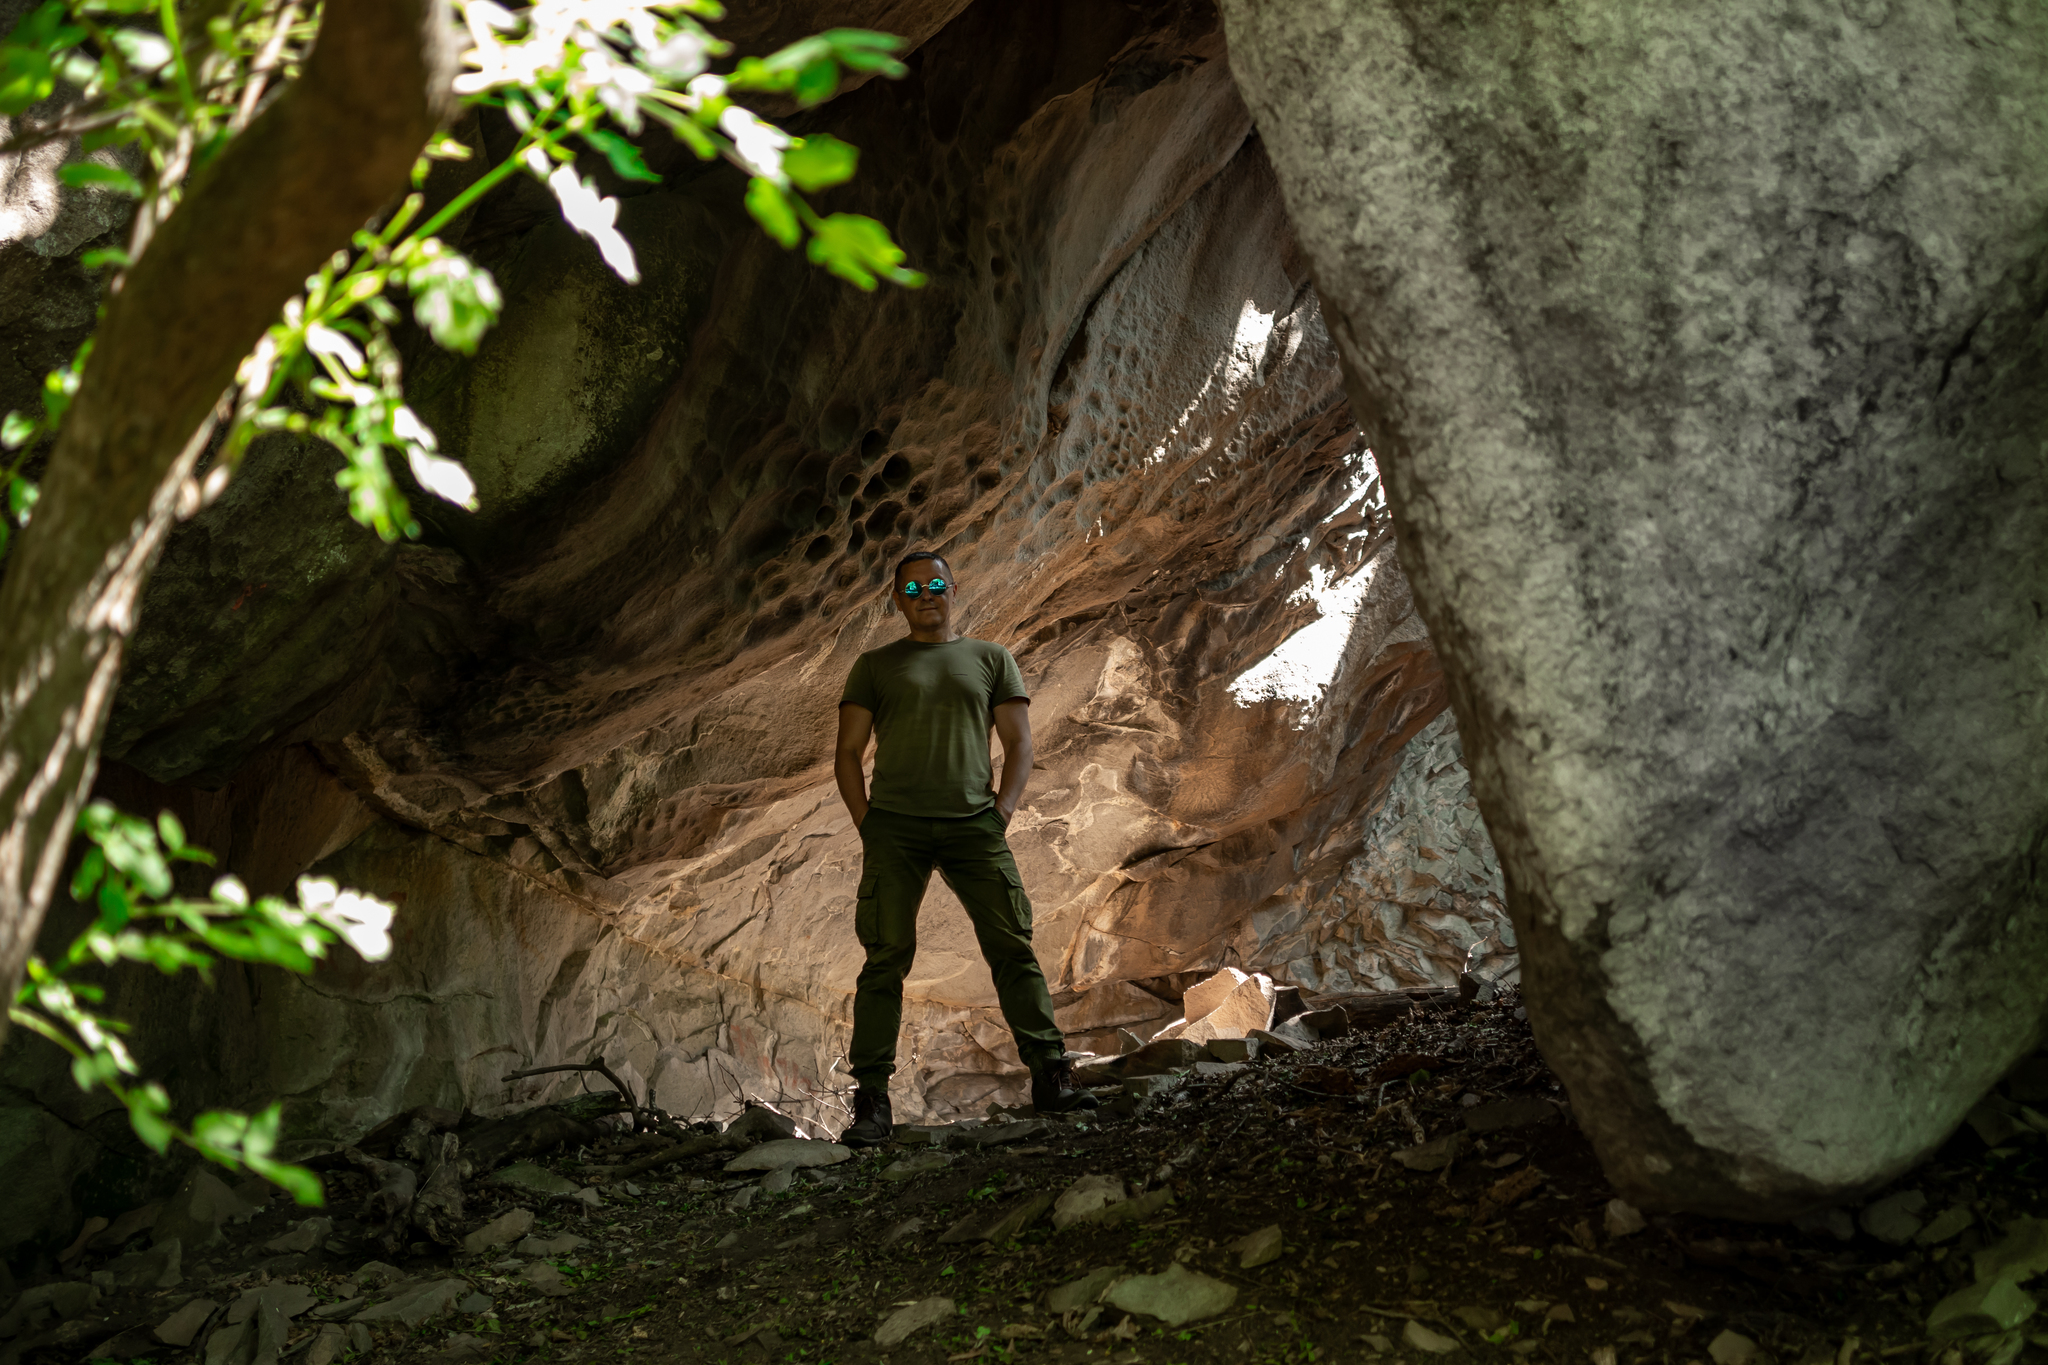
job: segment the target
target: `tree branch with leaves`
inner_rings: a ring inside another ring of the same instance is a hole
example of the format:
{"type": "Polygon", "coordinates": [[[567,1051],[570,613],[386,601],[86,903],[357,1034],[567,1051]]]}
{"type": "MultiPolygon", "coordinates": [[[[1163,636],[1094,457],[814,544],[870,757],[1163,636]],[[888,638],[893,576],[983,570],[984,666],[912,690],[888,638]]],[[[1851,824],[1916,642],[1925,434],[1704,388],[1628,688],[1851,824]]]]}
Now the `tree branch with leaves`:
{"type": "MultiPolygon", "coordinates": [[[[535,177],[623,280],[639,278],[632,246],[615,227],[618,205],[576,169],[579,152],[598,153],[626,180],[656,180],[632,138],[661,127],[701,159],[724,159],[747,173],[746,207],[775,240],[858,287],[922,284],[882,224],[855,214],[819,212],[809,197],[852,178],[857,150],[829,136],[793,138],[740,103],[749,94],[787,95],[805,107],[830,96],[846,71],[904,75],[892,36],[838,29],[713,72],[730,49],[703,26],[723,15],[713,0],[546,0],[516,11],[485,0],[356,0],[334,8],[288,0],[235,0],[199,24],[173,0],[44,0],[0,46],[0,112],[13,116],[55,100],[58,110],[15,127],[6,149],[77,137],[90,158],[63,169],[71,187],[132,196],[137,206],[126,247],[98,252],[91,264],[109,271],[99,325],[74,359],[46,380],[41,407],[0,421],[0,546],[19,527],[0,585],[0,889],[0,981],[15,1000],[8,1016],[71,1051],[79,1084],[109,1086],[151,1146],[182,1139],[213,1156],[265,1160],[276,1117],[215,1116],[187,1131],[167,1125],[160,1091],[133,1080],[113,1031],[62,971],[31,954],[76,828],[101,851],[71,890],[98,896],[125,877],[128,919],[108,912],[69,957],[197,967],[196,944],[297,943],[253,960],[308,971],[317,953],[284,930],[337,932],[301,883],[301,904],[248,900],[229,879],[207,901],[135,899],[156,883],[109,853],[128,818],[86,807],[98,745],[147,579],[171,525],[216,500],[261,433],[290,430],[330,442],[346,461],[337,479],[355,519],[389,541],[419,530],[388,458],[399,455],[423,490],[474,507],[474,483],[406,402],[394,329],[405,313],[445,349],[472,354],[503,306],[494,280],[436,234],[511,176],[535,177]],[[432,161],[471,154],[438,131],[460,103],[500,109],[519,135],[513,150],[432,214],[419,188],[432,161]],[[29,454],[49,450],[40,486],[25,475],[29,454]]],[[[168,825],[158,830],[177,858],[188,849],[168,825]]]]}

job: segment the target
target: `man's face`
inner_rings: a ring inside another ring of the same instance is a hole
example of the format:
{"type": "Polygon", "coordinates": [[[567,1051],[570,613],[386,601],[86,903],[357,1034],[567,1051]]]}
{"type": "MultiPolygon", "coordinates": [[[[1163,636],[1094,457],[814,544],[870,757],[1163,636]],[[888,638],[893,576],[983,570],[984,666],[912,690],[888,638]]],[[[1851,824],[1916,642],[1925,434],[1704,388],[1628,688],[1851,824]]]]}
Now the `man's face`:
{"type": "Polygon", "coordinates": [[[905,566],[896,574],[891,596],[897,608],[903,613],[914,631],[943,631],[950,623],[954,592],[950,568],[938,560],[919,560],[905,566]],[[943,591],[933,592],[929,585],[935,579],[945,580],[943,591]],[[906,594],[904,587],[916,584],[916,595],[906,594]]]}

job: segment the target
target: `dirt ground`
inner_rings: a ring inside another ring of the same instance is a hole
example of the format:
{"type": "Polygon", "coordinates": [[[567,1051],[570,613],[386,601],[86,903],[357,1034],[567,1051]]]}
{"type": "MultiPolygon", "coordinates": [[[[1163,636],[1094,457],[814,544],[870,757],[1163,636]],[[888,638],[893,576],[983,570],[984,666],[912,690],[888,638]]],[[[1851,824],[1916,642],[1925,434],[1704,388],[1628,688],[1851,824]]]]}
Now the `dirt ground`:
{"type": "MultiPolygon", "coordinates": [[[[266,1260],[253,1250],[304,1214],[279,1201],[232,1237],[249,1251],[188,1268],[183,1286],[117,1307],[135,1322],[204,1293],[219,1301],[272,1277],[295,1280],[334,1301],[363,1260],[392,1259],[411,1277],[461,1277],[492,1300],[489,1309],[379,1330],[361,1365],[460,1365],[464,1362],[865,1362],[1193,1362],[1429,1361],[1435,1351],[1564,1365],[1852,1365],[1889,1359],[1962,1365],[1963,1352],[1925,1340],[1928,1307],[1971,1279],[1968,1257],[2018,1215],[2043,1213],[2043,1139],[2029,1134],[1990,1149],[1966,1128],[1937,1158],[1893,1187],[1925,1196],[1900,1245],[1851,1226],[1852,1209],[1813,1231],[1657,1215],[1624,1236],[1610,1230],[1609,1189],[1509,991],[1491,1004],[1426,1015],[1221,1074],[1188,1078],[1135,1114],[1085,1117],[1018,1145],[962,1152],[945,1169],[898,1182],[880,1172],[918,1148],[899,1146],[801,1176],[791,1190],[728,1208],[747,1178],[722,1174],[723,1154],[637,1179],[638,1197],[607,1184],[605,1208],[545,1205],[533,1235],[574,1234],[588,1243],[551,1261],[567,1282],[550,1297],[527,1282],[528,1258],[502,1249],[469,1259],[416,1243],[411,1258],[350,1245],[348,1180],[336,1182],[337,1250],[266,1260]],[[1111,1308],[1086,1324],[1046,1308],[1046,1292],[1101,1266],[1154,1274],[1175,1262],[1236,1288],[1236,1301],[1219,1315],[1176,1328],[1111,1308]],[[940,1241],[963,1216],[1063,1191],[1080,1175],[1120,1175],[1131,1190],[1171,1189],[1173,1202],[1145,1221],[1055,1230],[1043,1216],[1000,1244],[940,1241]],[[901,1307],[941,1295],[955,1310],[888,1351],[873,1344],[877,1324],[901,1307]],[[1394,1153],[1460,1131],[1469,1134],[1447,1168],[1411,1170],[1394,1153]],[[1246,1270],[1234,1242],[1273,1224],[1284,1240],[1278,1259],[1246,1270]],[[1470,1134],[1470,1117],[1513,1125],[1470,1134]]],[[[472,1224],[523,1202],[479,1184],[468,1209],[472,1224]]],[[[80,1358],[75,1338],[67,1351],[29,1349],[28,1359],[80,1358]]],[[[304,1319],[283,1358],[308,1348],[304,1319]]],[[[2016,1348],[2047,1362],[2046,1337],[2016,1348]]]]}

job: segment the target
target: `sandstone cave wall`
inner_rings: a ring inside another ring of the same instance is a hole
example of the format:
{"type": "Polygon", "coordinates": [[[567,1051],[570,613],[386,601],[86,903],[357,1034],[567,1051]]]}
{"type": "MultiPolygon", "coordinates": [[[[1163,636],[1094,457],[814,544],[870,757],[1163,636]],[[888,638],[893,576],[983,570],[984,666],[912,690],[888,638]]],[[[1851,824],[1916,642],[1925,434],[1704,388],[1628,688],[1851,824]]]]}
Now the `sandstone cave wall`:
{"type": "MultiPolygon", "coordinates": [[[[1166,1022],[1189,975],[1236,964],[1321,990],[1449,983],[1470,954],[1513,962],[1499,873],[1472,804],[1435,657],[1396,556],[1376,469],[1344,396],[1335,350],[1210,12],[1198,7],[1074,3],[1037,11],[980,0],[924,43],[904,83],[874,82],[797,121],[863,147],[862,177],[828,204],[888,219],[931,286],[862,296],[773,247],[739,213],[737,178],[649,147],[669,182],[624,204],[646,282],[620,286],[523,185],[490,199],[457,230],[507,285],[507,319],[472,363],[410,352],[414,400],[477,475],[485,509],[473,517],[422,503],[428,537],[390,550],[344,519],[327,452],[279,440],[257,450],[222,502],[177,531],[157,575],[109,735],[106,791],[138,809],[167,803],[260,890],[310,868],[399,901],[398,954],[381,968],[336,960],[304,982],[230,969],[215,992],[136,977],[118,985],[120,1006],[183,1029],[177,1049],[144,1048],[183,1106],[286,1098],[294,1139],[327,1143],[420,1101],[491,1109],[561,1092],[573,1078],[503,1084],[505,1071],[602,1053],[676,1113],[723,1116],[754,1095],[833,1126],[857,951],[850,928],[859,845],[829,780],[835,698],[855,655],[900,633],[882,601],[886,572],[907,545],[942,548],[962,585],[963,629],[1010,645],[1031,682],[1038,763],[1011,836],[1037,911],[1037,946],[1076,1046],[1166,1022]],[[1318,620],[1332,647],[1287,685],[1243,685],[1318,620]]],[[[1018,1091],[1021,1075],[958,903],[934,885],[907,1002],[898,1112],[961,1113],[1018,1091]]],[[[20,1038],[8,1045],[0,1176],[40,1181],[52,1224],[119,1187],[120,1117],[73,1095],[20,1038]]],[[[483,122],[462,131],[487,149],[502,132],[483,122]]]]}

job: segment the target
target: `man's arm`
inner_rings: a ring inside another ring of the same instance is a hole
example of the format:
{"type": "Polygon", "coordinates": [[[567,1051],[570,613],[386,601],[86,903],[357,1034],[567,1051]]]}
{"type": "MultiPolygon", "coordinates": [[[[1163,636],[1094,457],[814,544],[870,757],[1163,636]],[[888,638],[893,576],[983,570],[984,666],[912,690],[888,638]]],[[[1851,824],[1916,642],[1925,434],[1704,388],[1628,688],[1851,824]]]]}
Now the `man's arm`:
{"type": "Polygon", "coordinates": [[[1020,698],[1003,702],[993,708],[994,726],[1003,750],[1003,766],[995,804],[1006,826],[1012,818],[1024,792],[1033,765],[1033,744],[1030,726],[1028,701],[1020,698]]]}
{"type": "Polygon", "coordinates": [[[872,712],[856,704],[844,703],[840,706],[835,758],[835,776],[840,794],[857,828],[865,821],[869,806],[863,762],[872,734],[874,717],[872,712]]]}

